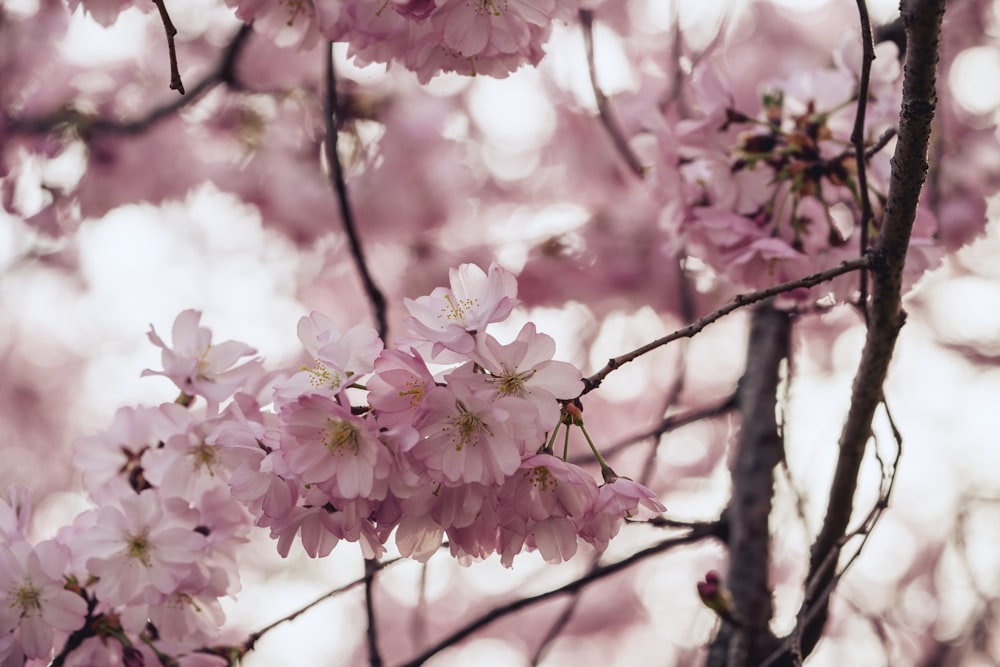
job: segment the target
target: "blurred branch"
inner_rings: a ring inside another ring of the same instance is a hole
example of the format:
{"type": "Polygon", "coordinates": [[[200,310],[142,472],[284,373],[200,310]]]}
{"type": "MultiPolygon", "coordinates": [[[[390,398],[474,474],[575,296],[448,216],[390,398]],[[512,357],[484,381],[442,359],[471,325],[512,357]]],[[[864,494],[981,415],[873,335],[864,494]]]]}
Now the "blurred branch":
{"type": "Polygon", "coordinates": [[[707,664],[711,667],[747,667],[754,665],[774,649],[777,641],[769,629],[773,608],[769,579],[770,557],[770,529],[775,469],[783,458],[783,444],[776,417],[781,365],[788,358],[792,320],[790,314],[775,309],[772,302],[766,300],[753,310],[748,346],[747,366],[739,387],[737,400],[741,415],[739,437],[731,455],[732,495],[725,513],[728,527],[729,571],[726,579],[731,597],[733,617],[742,621],[739,626],[724,621],[711,644],[707,664]]]}
{"type": "Polygon", "coordinates": [[[594,93],[600,118],[615,147],[633,173],[641,179],[645,177],[645,169],[631,150],[619,126],[612,115],[608,100],[597,82],[593,37],[593,11],[588,9],[580,9],[579,17],[583,32],[588,67],[591,85],[594,93]]]}
{"type": "MultiPolygon", "coordinates": [[[[366,568],[365,576],[328,592],[317,598],[311,602],[255,632],[251,633],[241,646],[244,653],[251,651],[259,639],[276,627],[282,624],[293,620],[322,602],[337,596],[365,584],[371,578],[366,568]]],[[[376,562],[372,569],[372,573],[404,560],[401,556],[382,562],[376,562]]]]}
{"type": "Polygon", "coordinates": [[[185,92],[179,69],[176,53],[175,38],[177,31],[166,8],[164,0],[152,0],[156,6],[161,18],[166,36],[168,48],[171,74],[170,89],[176,90],[183,96],[185,92]]]}
{"type": "Polygon", "coordinates": [[[927,152],[936,103],[936,72],[941,24],[946,0],[907,0],[902,3],[901,11],[907,35],[908,51],[904,67],[903,100],[900,114],[899,137],[893,157],[888,196],[880,235],[871,254],[872,292],[868,333],[853,386],[850,407],[839,442],[839,453],[823,525],[812,547],[808,578],[809,588],[819,594],[807,592],[801,610],[814,616],[803,630],[803,654],[808,655],[819,640],[828,612],[829,592],[836,583],[835,565],[852,512],[861,461],[871,434],[871,425],[876,407],[883,399],[882,389],[899,332],[906,318],[901,306],[902,274],[920,192],[928,169],[927,152]]]}
{"type": "MultiPolygon", "coordinates": [[[[657,438],[669,432],[702,420],[724,415],[736,409],[736,394],[734,393],[719,403],[703,407],[693,408],[685,412],[671,415],[663,418],[659,424],[652,428],[629,437],[601,451],[607,457],[613,456],[634,444],[650,438],[657,438]]],[[[593,461],[593,456],[589,453],[584,456],[570,458],[572,463],[580,464],[593,461]]]]}
{"type": "MultiPolygon", "coordinates": [[[[867,7],[865,0],[857,0],[862,39],[862,59],[857,96],[857,105],[853,128],[850,140],[854,147],[857,173],[857,186],[859,202],[861,209],[859,252],[862,256],[867,252],[869,241],[869,231],[873,218],[870,194],[868,190],[866,167],[865,124],[870,86],[871,67],[875,58],[873,33],[867,7]]],[[[860,295],[859,304],[867,324],[868,276],[867,271],[860,271],[860,295]]]]}
{"type": "Polygon", "coordinates": [[[338,132],[341,121],[341,111],[338,104],[334,66],[334,42],[329,42],[327,51],[323,54],[326,61],[326,104],[325,115],[327,139],[326,144],[326,152],[330,170],[330,177],[338,200],[341,216],[353,259],[372,307],[379,335],[382,340],[386,339],[388,329],[386,311],[387,306],[384,295],[373,279],[362,249],[348,195],[343,167],[338,152],[338,132]]]}
{"type": "Polygon", "coordinates": [[[833,268],[746,294],[738,294],[728,304],[685,327],[618,357],[610,359],[600,371],[584,379],[584,389],[581,395],[596,389],[611,372],[645,354],[676,340],[695,336],[706,327],[732,312],[774,296],[800,288],[809,288],[849,272],[870,267],[873,260],[869,254],[855,259],[844,261],[833,268]]]}
{"type": "MultiPolygon", "coordinates": [[[[583,589],[577,589],[570,594],[570,599],[559,615],[549,628],[533,655],[530,663],[532,667],[537,667],[542,661],[551,646],[563,631],[575,612],[579,604],[583,589]]],[[[598,569],[599,555],[595,554],[592,558],[588,569],[588,573],[598,569]]]]}
{"type": "Polygon", "coordinates": [[[521,598],[495,607],[437,642],[418,656],[405,663],[402,667],[418,667],[435,655],[445,649],[456,644],[479,630],[504,617],[557,596],[571,594],[591,583],[622,571],[646,559],[677,547],[698,542],[705,538],[714,536],[718,529],[716,523],[698,525],[685,535],[666,539],[621,561],[595,568],[586,574],[558,588],[526,598],[521,598]]]}
{"type": "Polygon", "coordinates": [[[830,597],[839,583],[862,553],[875,527],[888,507],[896,479],[903,446],[902,438],[893,421],[888,405],[882,402],[890,425],[896,447],[892,462],[887,464],[876,447],[875,456],[880,464],[881,474],[879,494],[871,509],[858,527],[841,538],[819,567],[817,576],[807,579],[805,599],[815,601],[809,608],[804,605],[800,610],[794,630],[783,640],[781,644],[759,667],[766,667],[792,665],[799,667],[813,647],[804,645],[804,638],[817,619],[827,612],[830,597]],[[836,565],[843,547],[855,537],[861,537],[861,541],[842,569],[836,572],[836,565]],[[831,577],[823,577],[827,572],[832,573],[831,577]]]}
{"type": "Polygon", "coordinates": [[[377,558],[365,559],[364,591],[367,626],[366,637],[369,653],[369,663],[371,667],[381,667],[383,663],[378,646],[378,638],[374,602],[374,585],[375,575],[379,568],[379,562],[377,558]]]}
{"type": "Polygon", "coordinates": [[[49,115],[30,118],[13,117],[8,119],[7,129],[13,133],[46,134],[65,124],[74,127],[85,137],[95,132],[125,135],[135,135],[141,133],[199,99],[204,93],[221,83],[238,89],[235,71],[235,65],[252,32],[251,24],[243,24],[223,51],[216,67],[197,83],[188,95],[178,98],[168,104],[152,109],[142,116],[131,120],[113,120],[105,118],[95,118],[68,105],[49,115]]]}

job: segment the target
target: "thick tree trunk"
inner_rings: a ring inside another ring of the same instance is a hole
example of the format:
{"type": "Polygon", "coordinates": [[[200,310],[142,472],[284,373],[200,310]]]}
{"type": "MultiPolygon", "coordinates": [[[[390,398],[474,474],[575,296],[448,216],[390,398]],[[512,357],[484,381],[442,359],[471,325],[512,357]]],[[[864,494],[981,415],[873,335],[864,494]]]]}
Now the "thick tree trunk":
{"type": "Polygon", "coordinates": [[[731,618],[724,619],[709,651],[708,667],[747,667],[758,664],[776,648],[776,639],[768,627],[773,611],[769,581],[770,541],[769,517],[771,513],[775,468],[783,458],[783,448],[776,417],[776,407],[781,364],[788,357],[791,323],[790,314],[774,309],[771,301],[765,301],[753,311],[749,338],[747,367],[739,387],[738,406],[742,416],[741,430],[730,461],[733,494],[725,515],[728,526],[729,568],[724,581],[731,595],[731,618]]]}

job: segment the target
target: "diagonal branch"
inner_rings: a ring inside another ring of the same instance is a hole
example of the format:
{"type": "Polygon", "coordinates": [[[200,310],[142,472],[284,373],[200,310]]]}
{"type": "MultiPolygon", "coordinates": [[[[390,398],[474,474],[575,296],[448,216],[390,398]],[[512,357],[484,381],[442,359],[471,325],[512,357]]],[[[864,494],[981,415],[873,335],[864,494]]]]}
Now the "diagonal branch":
{"type": "Polygon", "coordinates": [[[583,31],[590,81],[595,97],[600,118],[615,147],[633,173],[641,180],[645,175],[645,169],[630,148],[618,124],[612,114],[608,100],[597,81],[593,36],[593,12],[589,9],[581,9],[578,14],[583,31]]]}
{"type": "Polygon", "coordinates": [[[235,74],[236,63],[252,33],[251,24],[243,24],[224,49],[217,65],[198,82],[185,96],[177,98],[169,103],[151,110],[140,117],[128,120],[117,120],[105,118],[95,118],[68,105],[64,105],[57,112],[37,117],[11,117],[5,119],[7,130],[13,133],[34,134],[46,134],[63,125],[77,127],[83,136],[96,132],[128,136],[140,134],[156,124],[168,118],[183,108],[198,100],[202,95],[221,83],[236,89],[240,87],[235,74]]]}
{"type": "Polygon", "coordinates": [[[500,619],[523,609],[560,595],[572,594],[593,582],[624,570],[646,559],[677,547],[695,543],[717,534],[718,528],[714,522],[707,524],[695,524],[687,534],[667,539],[617,562],[592,569],[586,574],[558,588],[529,597],[517,599],[509,603],[495,607],[436,643],[418,656],[406,663],[401,667],[418,667],[441,651],[454,645],[481,629],[500,619]]]}
{"type": "MultiPolygon", "coordinates": [[[[812,547],[808,580],[810,590],[823,591],[833,579],[835,568],[823,566],[832,558],[834,563],[851,516],[861,461],[871,434],[871,425],[875,410],[883,397],[882,389],[898,335],[906,317],[901,305],[902,274],[920,192],[928,169],[927,152],[936,103],[936,69],[939,53],[940,29],[946,0],[903,0],[901,11],[907,36],[907,55],[904,68],[903,101],[900,115],[899,138],[893,158],[888,197],[881,232],[873,251],[872,274],[872,293],[868,331],[853,386],[850,407],[839,442],[839,453],[823,525],[812,547]]],[[[821,601],[807,594],[801,610],[817,609],[814,621],[805,628],[803,635],[803,653],[808,656],[820,637],[828,611],[828,597],[821,601]]]]}
{"type": "Polygon", "coordinates": [[[348,195],[343,167],[338,152],[338,132],[341,121],[341,112],[338,101],[333,61],[334,57],[334,42],[329,42],[327,50],[324,54],[326,65],[326,105],[325,114],[327,138],[326,143],[326,152],[330,170],[330,177],[336,194],[345,231],[353,258],[368,298],[371,303],[380,339],[385,340],[388,329],[386,311],[387,307],[385,296],[375,282],[370,271],[362,249],[348,195]]]}
{"type": "Polygon", "coordinates": [[[746,294],[739,294],[726,305],[685,327],[618,357],[610,359],[603,369],[584,379],[585,387],[581,395],[596,389],[611,372],[645,354],[676,340],[695,336],[709,325],[738,309],[796,289],[812,287],[852,271],[868,268],[872,261],[869,254],[855,259],[842,262],[833,268],[746,294]]]}

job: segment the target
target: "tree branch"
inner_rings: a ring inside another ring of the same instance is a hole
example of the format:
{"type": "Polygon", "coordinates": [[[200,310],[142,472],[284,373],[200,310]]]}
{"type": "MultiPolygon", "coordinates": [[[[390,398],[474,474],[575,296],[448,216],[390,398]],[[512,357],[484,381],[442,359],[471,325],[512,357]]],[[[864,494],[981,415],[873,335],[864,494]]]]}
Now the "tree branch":
{"type": "Polygon", "coordinates": [[[205,93],[221,82],[236,88],[235,64],[253,31],[249,24],[243,24],[225,48],[217,66],[195,85],[188,94],[160,107],[156,107],[140,117],[130,120],[115,120],[104,118],[95,118],[68,105],[49,115],[30,118],[10,117],[7,121],[7,128],[10,132],[32,134],[46,134],[63,125],[75,126],[83,137],[96,132],[124,135],[135,135],[140,134],[159,122],[168,118],[181,109],[198,100],[205,93]]]}
{"type": "Polygon", "coordinates": [[[645,177],[645,169],[631,150],[619,126],[612,115],[609,103],[597,81],[593,37],[593,12],[589,9],[581,9],[578,14],[583,31],[590,81],[595,97],[600,119],[608,133],[616,149],[622,157],[631,171],[640,179],[645,177]]]}
{"type": "MultiPolygon", "coordinates": [[[[859,239],[859,249],[861,256],[867,252],[869,240],[869,229],[873,216],[870,196],[868,190],[866,167],[865,124],[870,85],[871,66],[875,58],[874,41],[866,0],[857,0],[862,38],[863,53],[857,95],[858,99],[851,141],[855,149],[859,203],[861,208],[861,223],[859,239]]],[[[867,322],[868,273],[863,270],[860,275],[860,295],[859,304],[867,322]]]]}
{"type": "MultiPolygon", "coordinates": [[[[326,600],[351,590],[366,583],[370,578],[366,568],[365,576],[328,592],[309,603],[289,614],[250,634],[247,639],[243,642],[242,647],[244,653],[251,651],[259,639],[276,627],[284,623],[289,622],[326,600]]],[[[374,570],[379,570],[404,560],[400,556],[386,561],[378,562],[374,565],[374,570]]]]}
{"type": "Polygon", "coordinates": [[[439,652],[456,644],[477,631],[500,619],[523,609],[560,595],[571,594],[593,582],[624,570],[648,558],[677,547],[697,542],[708,537],[714,536],[717,531],[716,524],[698,524],[685,535],[664,540],[623,560],[593,569],[586,574],[558,588],[526,598],[521,598],[500,606],[495,607],[439,641],[413,659],[405,663],[402,667],[418,667],[439,652]]]}
{"type": "MultiPolygon", "coordinates": [[[[824,563],[835,553],[850,520],[862,457],[871,434],[871,425],[876,407],[882,400],[882,388],[896,341],[905,318],[901,305],[902,273],[920,192],[928,169],[927,151],[936,102],[936,67],[938,59],[940,30],[946,0],[904,0],[901,7],[908,45],[904,69],[903,98],[900,116],[899,137],[893,157],[888,196],[882,228],[873,252],[870,324],[853,387],[850,407],[839,442],[839,453],[823,525],[812,547],[808,580],[814,590],[823,591],[833,579],[835,567],[824,567],[824,563]]],[[[802,610],[817,609],[816,617],[803,632],[803,653],[808,656],[820,637],[828,611],[828,595],[822,601],[808,594],[802,605],[802,610]]]]}
{"type": "Polygon", "coordinates": [[[676,340],[695,336],[706,327],[739,308],[748,306],[774,296],[800,288],[809,288],[849,272],[867,268],[871,265],[871,257],[867,255],[856,259],[841,262],[838,266],[797,279],[745,294],[739,294],[728,304],[685,327],[623,355],[610,359],[604,368],[592,375],[583,379],[585,387],[581,395],[596,389],[611,372],[645,354],[676,340]]]}
{"type": "Polygon", "coordinates": [[[336,82],[333,62],[334,54],[334,42],[329,42],[325,53],[326,67],[326,111],[325,115],[327,136],[326,151],[332,184],[336,193],[346,235],[348,239],[350,250],[366,293],[371,304],[379,335],[384,341],[388,331],[386,312],[387,307],[384,295],[373,279],[362,249],[348,195],[343,168],[338,151],[338,131],[341,120],[336,88],[336,82]]]}
{"type": "Polygon", "coordinates": [[[176,90],[183,96],[185,92],[179,69],[176,53],[175,38],[177,31],[166,8],[164,0],[152,0],[156,6],[161,18],[166,36],[168,48],[171,74],[170,89],[176,90]]]}
{"type": "Polygon", "coordinates": [[[770,549],[770,532],[769,525],[774,487],[774,470],[783,458],[783,445],[776,418],[781,363],[788,357],[792,319],[789,313],[775,310],[771,302],[766,301],[754,308],[749,339],[747,367],[738,391],[738,404],[742,416],[740,432],[731,460],[732,496],[725,514],[728,526],[729,568],[727,582],[732,598],[732,616],[740,622],[739,627],[727,622],[723,623],[710,648],[708,666],[713,667],[747,667],[757,664],[772,651],[777,643],[768,626],[774,612],[769,581],[770,549]]]}

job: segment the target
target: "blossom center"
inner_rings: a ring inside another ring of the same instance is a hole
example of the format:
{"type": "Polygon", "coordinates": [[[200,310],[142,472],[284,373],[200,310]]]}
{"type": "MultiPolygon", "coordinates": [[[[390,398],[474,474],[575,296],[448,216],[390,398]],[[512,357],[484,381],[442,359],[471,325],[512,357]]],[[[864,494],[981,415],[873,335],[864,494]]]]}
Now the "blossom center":
{"type": "Polygon", "coordinates": [[[331,453],[337,453],[348,452],[357,455],[360,443],[359,442],[360,437],[356,425],[350,423],[342,420],[334,420],[330,419],[322,432],[322,438],[325,445],[331,453]]]}
{"type": "Polygon", "coordinates": [[[539,466],[532,469],[528,474],[529,480],[543,492],[553,491],[558,484],[558,479],[554,477],[549,469],[544,466],[539,466]]]}
{"type": "Polygon", "coordinates": [[[138,560],[144,567],[151,567],[151,558],[152,546],[147,534],[143,533],[136,535],[132,535],[127,539],[125,552],[127,557],[131,559],[138,560]]]}
{"type": "Polygon", "coordinates": [[[459,414],[451,418],[445,430],[451,432],[451,439],[455,444],[456,451],[461,451],[466,444],[478,445],[479,434],[484,432],[492,436],[488,427],[478,414],[468,411],[461,402],[457,400],[456,404],[459,410],[459,414]]]}
{"type": "Polygon", "coordinates": [[[533,376],[535,371],[533,369],[523,373],[519,373],[515,370],[496,377],[491,381],[498,385],[497,391],[502,396],[510,396],[521,397],[526,391],[526,382],[533,376]]]}
{"type": "Polygon", "coordinates": [[[399,397],[409,397],[409,406],[416,409],[420,404],[425,394],[425,387],[423,382],[417,379],[410,379],[405,383],[408,388],[398,392],[399,397]]]}
{"type": "Polygon", "coordinates": [[[189,455],[193,457],[193,466],[195,471],[200,471],[203,467],[206,468],[209,475],[215,477],[213,466],[217,461],[217,451],[216,447],[205,442],[203,442],[189,450],[189,455]]]}
{"type": "Polygon", "coordinates": [[[464,325],[467,320],[468,314],[479,306],[478,299],[471,298],[461,299],[457,299],[451,294],[446,294],[444,298],[447,301],[448,305],[441,309],[441,314],[437,317],[446,319],[446,320],[464,325]]]}
{"type": "Polygon", "coordinates": [[[331,372],[322,361],[317,360],[312,368],[302,367],[302,370],[306,372],[309,376],[310,385],[316,388],[321,388],[338,389],[341,385],[343,380],[339,372],[331,372]]]}
{"type": "Polygon", "coordinates": [[[500,16],[503,11],[507,10],[508,6],[507,0],[477,0],[475,3],[475,10],[478,15],[489,14],[496,16],[500,16]]]}
{"type": "Polygon", "coordinates": [[[34,585],[31,580],[26,578],[21,584],[13,593],[10,608],[21,608],[20,616],[23,617],[33,615],[39,615],[41,611],[41,592],[34,585]]]}

